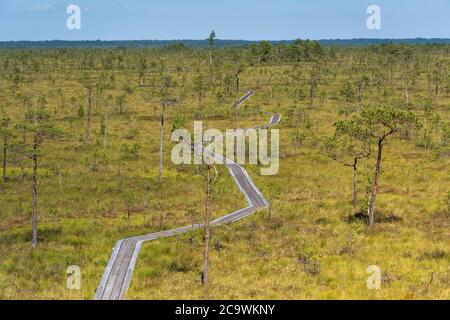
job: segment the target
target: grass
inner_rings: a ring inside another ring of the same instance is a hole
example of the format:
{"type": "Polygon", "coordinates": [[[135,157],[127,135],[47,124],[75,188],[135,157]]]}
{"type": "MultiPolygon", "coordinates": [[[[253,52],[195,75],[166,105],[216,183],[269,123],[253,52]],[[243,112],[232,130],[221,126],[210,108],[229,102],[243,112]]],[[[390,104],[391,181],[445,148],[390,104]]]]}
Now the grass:
{"type": "MultiPolygon", "coordinates": [[[[268,121],[265,111],[279,111],[282,115],[280,172],[274,176],[260,176],[259,166],[245,166],[255,183],[274,204],[270,219],[266,210],[235,224],[213,229],[210,282],[206,289],[202,288],[200,278],[202,263],[202,231],[143,244],[127,298],[134,299],[450,299],[450,243],[448,235],[450,215],[443,210],[442,199],[450,190],[450,157],[435,157],[431,151],[415,146],[422,133],[416,133],[408,140],[391,140],[386,148],[379,197],[376,205],[377,223],[371,229],[361,220],[351,218],[352,171],[321,154],[317,147],[318,138],[331,133],[333,123],[340,118],[338,107],[343,104],[339,96],[340,84],[346,79],[366,72],[343,57],[341,62],[327,67],[338,70],[335,78],[324,71],[315,105],[310,111],[305,100],[293,101],[292,93],[295,88],[290,77],[292,66],[248,66],[242,76],[242,88],[256,88],[256,94],[240,113],[239,127],[250,127],[268,121]],[[377,264],[382,271],[382,290],[367,290],[367,268],[377,264]],[[295,138],[299,133],[305,137],[301,144],[295,138]],[[301,109],[308,117],[296,118],[301,109]]],[[[90,145],[85,147],[80,139],[85,127],[76,117],[77,108],[68,102],[70,95],[77,98],[76,106],[84,101],[85,92],[77,80],[79,72],[75,70],[67,73],[47,71],[36,76],[32,83],[20,85],[22,95],[40,91],[47,95],[48,105],[67,134],[61,140],[45,142],[39,172],[39,248],[31,250],[31,164],[27,162],[25,181],[20,180],[18,164],[10,164],[8,170],[9,181],[1,184],[0,235],[0,299],[92,299],[115,242],[122,238],[158,231],[163,213],[163,230],[202,221],[204,210],[204,183],[193,166],[176,166],[170,163],[170,129],[175,116],[187,114],[187,128],[192,128],[193,114],[199,110],[187,71],[172,74],[180,84],[172,94],[186,96],[179,105],[169,109],[165,140],[165,165],[162,184],[157,183],[159,124],[152,106],[145,101],[146,89],[137,86],[137,73],[126,70],[109,72],[116,75],[116,87],[110,94],[119,95],[122,84],[131,83],[135,91],[127,99],[127,113],[123,116],[114,111],[110,116],[109,146],[104,148],[100,126],[103,115],[103,103],[94,111],[90,145]],[[82,290],[68,290],[66,270],[69,265],[81,266],[82,290]],[[137,144],[142,147],[134,159],[124,158],[120,146],[137,144]],[[65,112],[59,109],[56,88],[60,88],[67,98],[65,112]],[[131,221],[127,219],[126,205],[133,207],[131,221]],[[186,78],[187,88],[182,87],[182,77],[186,78]]],[[[220,178],[215,190],[213,213],[217,217],[243,207],[246,203],[226,169],[219,167],[220,178]]],[[[216,87],[207,93],[201,110],[205,127],[232,128],[231,97],[219,102],[215,96],[221,89],[216,87]]],[[[378,103],[383,90],[388,92],[386,99],[394,104],[401,99],[400,70],[394,74],[397,86],[368,88],[364,98],[366,103],[378,103]]],[[[9,88],[9,81],[0,79],[0,94],[13,121],[20,119],[22,107],[9,88]]],[[[373,174],[372,158],[361,165],[359,197],[363,201],[367,178],[373,174]]],[[[424,75],[410,98],[416,110],[426,97],[424,75]]],[[[444,120],[449,120],[450,98],[441,95],[437,102],[438,112],[444,120]]],[[[200,58],[184,61],[175,56],[176,62],[187,67],[192,60],[201,65],[200,58]]],[[[307,83],[310,64],[304,63],[303,83],[307,83]]],[[[92,77],[108,71],[91,71],[92,77]]]]}

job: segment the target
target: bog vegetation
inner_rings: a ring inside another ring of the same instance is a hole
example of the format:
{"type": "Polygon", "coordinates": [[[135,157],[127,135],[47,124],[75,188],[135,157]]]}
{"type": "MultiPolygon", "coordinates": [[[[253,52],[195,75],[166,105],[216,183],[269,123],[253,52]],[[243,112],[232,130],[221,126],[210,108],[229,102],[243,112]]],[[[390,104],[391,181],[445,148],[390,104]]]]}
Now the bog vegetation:
{"type": "MultiPolygon", "coordinates": [[[[190,49],[179,43],[160,48],[0,49],[0,131],[2,174],[0,185],[0,299],[28,298],[92,298],[116,240],[204,221],[205,212],[205,182],[201,168],[170,163],[170,131],[182,127],[191,128],[195,118],[212,128],[252,127],[268,121],[267,111],[282,113],[280,172],[275,176],[259,176],[259,166],[246,166],[255,183],[272,204],[271,208],[243,221],[207,232],[210,245],[208,287],[202,287],[203,231],[144,244],[127,298],[163,299],[168,298],[274,298],[278,299],[371,298],[450,298],[450,45],[379,45],[359,48],[322,46],[313,40],[274,45],[268,42],[238,47],[216,47],[212,33],[208,47],[190,49]],[[366,285],[368,266],[377,265],[382,269],[382,290],[369,290],[366,285]],[[81,290],[66,289],[67,269],[71,265],[81,266],[81,290]],[[232,104],[250,89],[256,93],[236,115],[232,104]]],[[[244,207],[245,201],[224,167],[219,167],[210,193],[212,218],[244,207]]]]}

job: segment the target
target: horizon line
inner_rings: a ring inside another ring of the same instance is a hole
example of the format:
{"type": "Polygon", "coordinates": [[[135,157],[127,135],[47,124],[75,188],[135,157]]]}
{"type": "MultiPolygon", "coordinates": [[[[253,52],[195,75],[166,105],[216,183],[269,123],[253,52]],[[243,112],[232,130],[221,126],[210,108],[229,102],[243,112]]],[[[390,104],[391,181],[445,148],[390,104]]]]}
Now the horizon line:
{"type": "MultiPolygon", "coordinates": [[[[305,41],[307,40],[312,41],[340,41],[363,40],[449,40],[450,42],[450,37],[406,37],[402,38],[388,37],[373,38],[361,37],[357,37],[353,38],[325,38],[319,39],[303,38],[281,39],[257,39],[253,40],[240,38],[242,39],[215,39],[215,41],[235,41],[258,42],[264,41],[273,42],[277,42],[302,40],[305,41]]],[[[19,40],[0,40],[0,43],[5,42],[50,42],[54,41],[75,42],[83,41],[88,42],[97,42],[130,41],[207,41],[208,38],[197,39],[191,38],[184,38],[186,39],[178,38],[174,38],[170,39],[52,39],[30,40],[23,39],[19,40]]]]}

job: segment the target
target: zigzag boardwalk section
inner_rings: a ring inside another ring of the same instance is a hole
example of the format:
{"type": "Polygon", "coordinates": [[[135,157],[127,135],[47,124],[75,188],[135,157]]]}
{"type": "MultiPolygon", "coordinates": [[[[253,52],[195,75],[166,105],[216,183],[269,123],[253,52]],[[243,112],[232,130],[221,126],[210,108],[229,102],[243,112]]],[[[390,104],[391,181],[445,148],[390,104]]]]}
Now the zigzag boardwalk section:
{"type": "MultiPolygon", "coordinates": [[[[146,241],[152,241],[161,238],[174,236],[202,228],[204,224],[197,224],[159,232],[141,236],[124,239],[117,241],[113,251],[95,295],[95,300],[123,300],[128,289],[136,262],[142,243],[146,241]]],[[[262,209],[268,208],[269,204],[257,187],[255,185],[245,169],[231,160],[225,158],[226,165],[236,184],[247,200],[248,206],[217,219],[211,222],[211,226],[218,226],[235,222],[262,209]]],[[[279,123],[281,119],[280,114],[273,114],[270,119],[268,124],[253,129],[269,128],[279,123]]],[[[207,152],[216,159],[223,159],[223,156],[206,149],[199,145],[194,145],[195,152],[207,152]]]]}

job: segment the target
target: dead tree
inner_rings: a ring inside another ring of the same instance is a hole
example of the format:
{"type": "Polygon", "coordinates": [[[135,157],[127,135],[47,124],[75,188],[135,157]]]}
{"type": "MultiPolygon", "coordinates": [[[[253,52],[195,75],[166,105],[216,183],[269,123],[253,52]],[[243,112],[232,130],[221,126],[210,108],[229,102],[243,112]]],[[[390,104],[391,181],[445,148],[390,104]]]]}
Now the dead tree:
{"type": "Polygon", "coordinates": [[[30,157],[33,164],[33,183],[32,187],[33,195],[32,220],[32,246],[34,250],[37,246],[38,238],[38,231],[37,227],[38,219],[38,187],[37,183],[38,177],[38,159],[40,156],[40,148],[44,140],[54,138],[61,135],[62,131],[53,124],[50,120],[50,115],[44,111],[40,111],[35,108],[34,110],[30,110],[26,115],[27,124],[26,125],[26,130],[31,133],[33,140],[30,157]]]}
{"type": "Polygon", "coordinates": [[[169,99],[168,96],[168,91],[170,84],[171,80],[167,77],[166,76],[163,80],[161,88],[161,116],[160,139],[160,152],[159,167],[159,171],[158,182],[161,182],[162,178],[163,162],[163,144],[164,134],[165,114],[166,110],[168,106],[176,104],[177,101],[173,99],[169,99]]]}
{"type": "MultiPolygon", "coordinates": [[[[236,100],[239,100],[240,79],[240,76],[243,70],[241,64],[239,64],[235,74],[235,79],[236,83],[235,88],[235,92],[236,100]]],[[[239,129],[238,128],[238,107],[236,104],[235,113],[235,130],[239,129]]]]}
{"type": "Polygon", "coordinates": [[[218,175],[216,167],[210,164],[205,164],[205,172],[203,175],[205,179],[206,183],[206,196],[205,205],[204,238],[204,265],[202,275],[202,285],[205,287],[208,281],[209,265],[209,251],[211,236],[211,228],[210,224],[211,220],[211,213],[212,191],[212,186],[218,175]],[[214,167],[215,172],[213,176],[211,172],[214,167]]]}
{"type": "Polygon", "coordinates": [[[409,67],[412,57],[412,51],[409,49],[405,49],[404,54],[404,60],[403,81],[404,89],[403,87],[404,95],[404,101],[406,106],[410,105],[409,104],[409,93],[408,89],[409,83],[409,67]]]}
{"type": "Polygon", "coordinates": [[[13,137],[12,131],[8,129],[10,120],[6,115],[6,113],[2,112],[3,113],[1,123],[0,132],[0,136],[3,142],[3,150],[2,171],[2,175],[3,181],[7,181],[7,175],[6,171],[7,165],[7,156],[9,139],[13,137]]]}
{"type": "Polygon", "coordinates": [[[90,85],[88,88],[88,101],[87,120],[85,134],[85,144],[88,145],[89,143],[90,125],[91,120],[92,102],[92,88],[90,85]]]}
{"type": "Polygon", "coordinates": [[[104,132],[104,148],[106,148],[108,144],[108,129],[109,131],[108,122],[108,115],[109,109],[108,102],[105,106],[105,118],[104,127],[105,125],[104,132]]]}
{"type": "Polygon", "coordinates": [[[310,75],[309,85],[310,83],[309,96],[309,108],[312,109],[314,104],[314,100],[316,93],[317,88],[319,84],[320,78],[319,70],[318,67],[315,66],[314,65],[310,75]]]}

